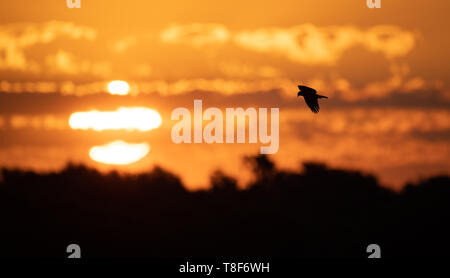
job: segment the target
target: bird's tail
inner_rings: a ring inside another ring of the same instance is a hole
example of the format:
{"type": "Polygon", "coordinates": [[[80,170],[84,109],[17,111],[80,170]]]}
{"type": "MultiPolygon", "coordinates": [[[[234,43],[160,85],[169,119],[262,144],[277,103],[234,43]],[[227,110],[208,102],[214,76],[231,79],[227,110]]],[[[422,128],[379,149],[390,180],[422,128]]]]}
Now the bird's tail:
{"type": "Polygon", "coordinates": [[[328,99],[328,97],[327,96],[317,95],[319,99],[320,98],[324,98],[328,99]]]}

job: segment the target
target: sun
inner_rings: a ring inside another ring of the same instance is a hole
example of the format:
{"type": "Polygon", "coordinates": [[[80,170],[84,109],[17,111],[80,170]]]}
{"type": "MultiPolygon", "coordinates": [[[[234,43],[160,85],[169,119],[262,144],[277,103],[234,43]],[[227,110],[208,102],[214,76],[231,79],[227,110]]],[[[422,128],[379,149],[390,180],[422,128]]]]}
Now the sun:
{"type": "Polygon", "coordinates": [[[136,162],[140,160],[148,154],[150,147],[147,143],[132,144],[119,140],[100,146],[95,146],[91,148],[89,154],[91,158],[95,161],[106,164],[115,165],[127,165],[136,162]]]}
{"type": "Polygon", "coordinates": [[[124,81],[117,80],[109,82],[107,87],[110,94],[115,95],[126,95],[129,93],[130,87],[128,83],[124,81]]]}
{"type": "Polygon", "coordinates": [[[85,130],[92,129],[96,131],[111,130],[118,130],[122,129],[129,130],[147,131],[158,128],[161,125],[162,121],[161,115],[155,110],[144,107],[120,107],[115,111],[99,111],[95,110],[84,112],[76,112],[72,114],[69,119],[69,126],[73,129],[80,129],[85,130]]]}

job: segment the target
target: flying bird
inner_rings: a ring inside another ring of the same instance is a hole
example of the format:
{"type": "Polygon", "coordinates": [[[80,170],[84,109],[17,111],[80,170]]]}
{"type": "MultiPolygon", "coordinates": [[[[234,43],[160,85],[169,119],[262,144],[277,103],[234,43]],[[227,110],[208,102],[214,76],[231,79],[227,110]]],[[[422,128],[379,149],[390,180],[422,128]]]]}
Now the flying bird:
{"type": "Polygon", "coordinates": [[[319,112],[319,108],[318,99],[321,98],[329,98],[326,96],[319,95],[315,89],[305,86],[299,85],[298,87],[300,91],[298,93],[297,97],[299,96],[303,96],[305,100],[306,103],[311,110],[312,112],[317,113],[319,112]]]}

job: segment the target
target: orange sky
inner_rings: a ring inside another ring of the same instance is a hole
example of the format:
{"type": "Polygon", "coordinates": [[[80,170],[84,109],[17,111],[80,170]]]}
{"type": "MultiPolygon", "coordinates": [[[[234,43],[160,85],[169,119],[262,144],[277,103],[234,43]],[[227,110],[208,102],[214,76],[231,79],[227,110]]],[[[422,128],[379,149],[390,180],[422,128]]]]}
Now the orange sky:
{"type": "Polygon", "coordinates": [[[161,2],[141,1],[82,0],[82,9],[68,9],[64,0],[16,1],[0,1],[0,165],[44,170],[61,168],[68,160],[82,162],[102,169],[106,166],[89,158],[89,148],[118,140],[140,143],[145,142],[151,146],[149,154],[139,162],[119,169],[142,171],[158,163],[179,175],[191,187],[205,186],[213,169],[221,168],[245,181],[249,174],[242,171],[241,156],[257,152],[257,145],[176,145],[170,141],[170,130],[174,123],[170,118],[170,112],[178,106],[192,108],[194,98],[203,99],[204,106],[229,107],[280,107],[280,151],[273,157],[282,168],[298,169],[301,160],[318,160],[334,166],[359,169],[377,174],[386,185],[397,186],[406,181],[438,173],[448,173],[450,168],[450,95],[449,84],[450,44],[448,12],[450,5],[449,1],[382,1],[382,9],[368,9],[364,0],[324,1],[165,1],[161,2]],[[69,116],[74,112],[94,109],[113,110],[123,106],[143,106],[158,110],[162,116],[162,127],[148,131],[73,131],[68,124],[69,116]],[[314,87],[331,98],[321,104],[321,112],[315,116],[296,97],[296,85],[301,82],[314,87]],[[131,96],[111,96],[105,91],[107,82],[117,79],[129,82],[131,96]]]}

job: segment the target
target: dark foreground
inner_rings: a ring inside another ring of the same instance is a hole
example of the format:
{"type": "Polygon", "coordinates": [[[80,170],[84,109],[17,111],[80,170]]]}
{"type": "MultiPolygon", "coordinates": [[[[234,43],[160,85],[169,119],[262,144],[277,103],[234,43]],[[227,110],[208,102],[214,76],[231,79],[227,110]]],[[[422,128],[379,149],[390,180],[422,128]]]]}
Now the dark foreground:
{"type": "Polygon", "coordinates": [[[413,185],[407,185],[401,193],[395,193],[380,186],[375,177],[355,172],[327,168],[323,165],[307,163],[302,171],[297,173],[279,171],[264,155],[244,159],[254,174],[256,180],[245,190],[238,190],[234,179],[217,172],[211,176],[211,191],[187,192],[177,177],[159,168],[138,176],[121,176],[114,172],[106,175],[85,167],[70,165],[60,173],[46,174],[8,170],[3,170],[0,186],[0,257],[67,257],[66,248],[70,243],[79,244],[84,257],[164,258],[203,257],[297,257],[302,258],[367,257],[366,246],[376,242],[381,248],[383,257],[430,257],[445,256],[449,249],[450,180],[448,176],[434,177],[413,185]]]}

